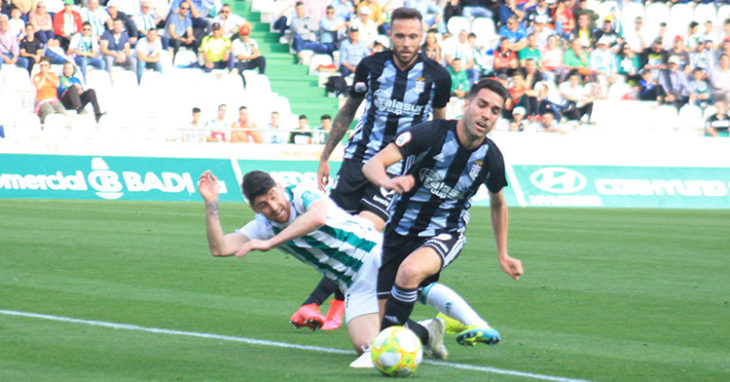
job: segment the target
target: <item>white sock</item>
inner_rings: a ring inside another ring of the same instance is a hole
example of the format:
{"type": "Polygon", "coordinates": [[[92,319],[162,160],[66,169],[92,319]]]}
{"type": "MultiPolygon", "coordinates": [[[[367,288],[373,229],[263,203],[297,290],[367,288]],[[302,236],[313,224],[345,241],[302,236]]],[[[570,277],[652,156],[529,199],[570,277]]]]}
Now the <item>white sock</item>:
{"type": "Polygon", "coordinates": [[[420,301],[426,305],[430,306],[442,313],[463,323],[468,326],[488,327],[487,321],[480,317],[478,313],[456,292],[447,286],[439,283],[433,283],[421,289],[421,296],[420,301]]]}

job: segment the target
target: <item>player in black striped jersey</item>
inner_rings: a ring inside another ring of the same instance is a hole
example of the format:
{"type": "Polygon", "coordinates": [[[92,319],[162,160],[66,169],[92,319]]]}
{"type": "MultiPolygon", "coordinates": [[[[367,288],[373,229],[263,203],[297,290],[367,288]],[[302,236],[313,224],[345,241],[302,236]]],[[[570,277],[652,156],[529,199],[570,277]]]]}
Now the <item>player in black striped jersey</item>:
{"type": "Polygon", "coordinates": [[[439,120],[416,125],[401,133],[396,139],[364,165],[363,172],[372,183],[397,193],[390,219],[386,225],[382,265],[379,272],[378,293],[380,298],[388,296],[383,314],[382,329],[392,325],[405,325],[417,298],[418,288],[438,279],[439,273],[457,257],[465,242],[464,232],[466,227],[471,198],[482,183],[487,186],[490,197],[491,217],[500,265],[507,274],[517,280],[523,272],[521,261],[509,256],[507,247],[508,212],[502,188],[507,185],[503,158],[497,146],[486,136],[498,119],[509,94],[500,83],[492,79],[482,79],[472,87],[465,103],[463,117],[458,120],[439,120]],[[387,167],[404,160],[404,175],[392,177],[386,173],[387,167]]]}

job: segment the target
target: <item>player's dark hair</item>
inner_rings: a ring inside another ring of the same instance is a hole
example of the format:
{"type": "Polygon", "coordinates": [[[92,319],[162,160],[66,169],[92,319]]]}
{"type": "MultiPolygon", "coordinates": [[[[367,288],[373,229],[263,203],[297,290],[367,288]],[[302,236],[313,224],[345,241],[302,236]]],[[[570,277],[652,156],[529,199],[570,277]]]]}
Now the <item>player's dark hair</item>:
{"type": "Polygon", "coordinates": [[[413,8],[403,7],[399,7],[392,12],[391,17],[391,26],[396,20],[403,19],[416,19],[420,22],[422,22],[422,17],[421,13],[417,10],[413,8]]]}
{"type": "Polygon", "coordinates": [[[239,111],[243,110],[247,110],[248,108],[245,106],[240,106],[239,109],[239,111]]]}
{"type": "Polygon", "coordinates": [[[323,114],[320,118],[320,120],[330,120],[333,118],[328,114],[323,114]]]}
{"type": "Polygon", "coordinates": [[[270,190],[276,186],[276,183],[272,177],[267,173],[262,171],[255,170],[248,173],[244,177],[241,186],[243,194],[247,201],[252,204],[255,199],[261,195],[265,194],[270,190]]]}
{"type": "Polygon", "coordinates": [[[469,100],[473,99],[482,89],[487,89],[499,95],[503,100],[503,104],[509,97],[509,93],[507,89],[498,81],[494,79],[490,78],[481,78],[478,82],[474,83],[469,92],[467,96],[469,100]]]}
{"type": "Polygon", "coordinates": [[[192,113],[200,113],[201,111],[202,110],[198,107],[193,107],[192,109],[192,113]]]}

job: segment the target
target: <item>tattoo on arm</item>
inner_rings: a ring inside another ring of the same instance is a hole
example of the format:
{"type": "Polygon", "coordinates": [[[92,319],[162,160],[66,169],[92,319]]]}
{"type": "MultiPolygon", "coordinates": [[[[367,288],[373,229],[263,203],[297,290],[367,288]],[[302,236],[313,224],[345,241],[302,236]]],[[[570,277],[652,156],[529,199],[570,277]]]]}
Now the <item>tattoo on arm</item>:
{"type": "Polygon", "coordinates": [[[323,159],[328,159],[332,152],[345,135],[355,116],[355,114],[359,106],[363,99],[363,97],[358,97],[348,96],[345,103],[336,116],[324,147],[321,157],[323,159]]]}
{"type": "Polygon", "coordinates": [[[215,202],[207,202],[205,203],[206,213],[211,216],[218,216],[219,214],[219,204],[216,200],[215,202]]]}

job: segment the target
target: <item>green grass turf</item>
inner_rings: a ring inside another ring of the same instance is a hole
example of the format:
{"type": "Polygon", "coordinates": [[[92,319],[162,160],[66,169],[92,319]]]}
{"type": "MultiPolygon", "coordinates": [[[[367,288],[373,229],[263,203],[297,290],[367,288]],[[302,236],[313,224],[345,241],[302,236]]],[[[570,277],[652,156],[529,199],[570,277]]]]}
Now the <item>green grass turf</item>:
{"type": "MultiPolygon", "coordinates": [[[[461,348],[449,335],[450,362],[556,376],[605,381],[730,381],[730,211],[583,209],[511,209],[510,253],[524,262],[526,273],[520,282],[513,282],[498,268],[487,209],[473,208],[466,249],[441,279],[460,293],[502,333],[504,341],[496,347],[461,348]]],[[[0,309],[259,339],[350,350],[346,331],[324,332],[294,331],[287,319],[320,278],[317,273],[281,252],[253,253],[242,259],[216,259],[207,254],[202,203],[0,200],[0,309]]],[[[217,340],[122,330],[0,314],[0,380],[18,381],[37,380],[261,380],[331,381],[380,380],[373,370],[351,370],[346,367],[355,354],[333,354],[217,340]]],[[[411,380],[524,381],[530,378],[500,375],[424,363],[411,380]]],[[[252,216],[245,204],[223,204],[220,209],[225,230],[232,231],[252,216]]],[[[417,305],[413,317],[420,319],[432,315],[432,309],[417,305]]]]}

